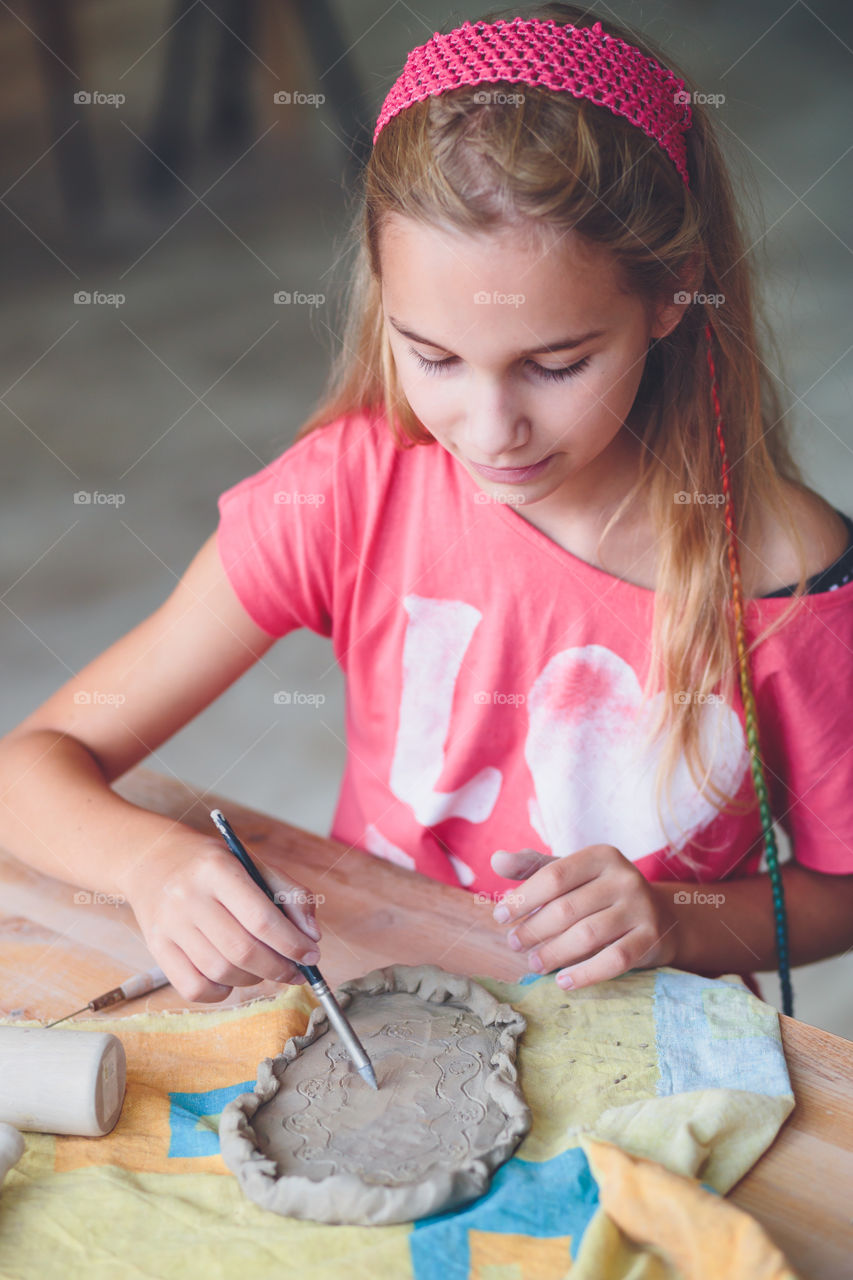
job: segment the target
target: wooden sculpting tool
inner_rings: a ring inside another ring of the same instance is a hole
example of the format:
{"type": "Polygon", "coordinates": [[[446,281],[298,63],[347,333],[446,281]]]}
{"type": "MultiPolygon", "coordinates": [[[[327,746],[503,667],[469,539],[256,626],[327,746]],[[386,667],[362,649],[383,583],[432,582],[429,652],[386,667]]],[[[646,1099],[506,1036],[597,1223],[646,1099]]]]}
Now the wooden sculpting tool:
{"type": "MultiPolygon", "coordinates": [[[[368,1056],[332,992],[316,966],[302,964],[295,960],[291,960],[310,984],[326,1013],[330,1024],[337,1032],[353,1064],[360,1075],[374,1090],[378,1089],[374,1071],[368,1056]]],[[[285,916],[284,905],[278,901],[220,810],[214,809],[209,815],[231,851],[238,859],[256,884],[285,916]]]]}
{"type": "Polygon", "coordinates": [[[111,990],[90,1000],[85,1006],[46,1025],[45,1030],[89,1010],[93,1012],[136,997],[169,984],[169,980],[158,966],[153,968],[143,973],[135,975],[111,990]]]}

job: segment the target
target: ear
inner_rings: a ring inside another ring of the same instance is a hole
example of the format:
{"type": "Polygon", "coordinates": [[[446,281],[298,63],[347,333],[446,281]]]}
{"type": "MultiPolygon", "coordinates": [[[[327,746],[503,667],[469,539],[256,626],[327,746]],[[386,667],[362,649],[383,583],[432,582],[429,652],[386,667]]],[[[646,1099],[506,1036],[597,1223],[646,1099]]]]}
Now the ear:
{"type": "Polygon", "coordinates": [[[655,339],[666,337],[677,327],[689,306],[693,305],[693,297],[701,281],[703,262],[701,251],[697,250],[688,259],[679,273],[678,280],[671,295],[664,297],[652,311],[651,336],[655,339]]]}

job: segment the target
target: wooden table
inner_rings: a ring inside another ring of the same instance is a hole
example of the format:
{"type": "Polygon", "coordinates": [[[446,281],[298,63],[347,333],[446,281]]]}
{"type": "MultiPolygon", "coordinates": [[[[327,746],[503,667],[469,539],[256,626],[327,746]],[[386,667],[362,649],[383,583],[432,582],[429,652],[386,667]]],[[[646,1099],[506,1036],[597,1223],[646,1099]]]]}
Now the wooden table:
{"type": "MultiPolygon", "coordinates": [[[[319,910],[323,930],[322,969],[331,986],[385,964],[431,962],[460,973],[516,980],[523,971],[487,907],[464,890],[452,888],[212,795],[198,795],[182,784],[140,768],[127,773],[114,788],[132,802],[173,817],[210,834],[209,808],[221,805],[248,846],[264,861],[272,857],[301,883],[326,897],[319,910]]],[[[849,1280],[853,1255],[853,1043],[782,1015],[782,1036],[797,1106],[770,1149],[730,1194],[730,1199],[757,1218],[805,1280],[849,1280]]],[[[74,903],[75,888],[43,875],[0,851],[0,1014],[45,1020],[80,1007],[89,998],[153,963],[129,906],[74,903]],[[25,971],[20,968],[21,946],[33,953],[25,971]],[[13,947],[19,966],[10,968],[13,947]]],[[[128,1014],[143,1009],[212,1008],[185,1003],[170,986],[125,1006],[128,1014]]],[[[279,990],[272,982],[234,991],[224,1006],[279,990]]]]}

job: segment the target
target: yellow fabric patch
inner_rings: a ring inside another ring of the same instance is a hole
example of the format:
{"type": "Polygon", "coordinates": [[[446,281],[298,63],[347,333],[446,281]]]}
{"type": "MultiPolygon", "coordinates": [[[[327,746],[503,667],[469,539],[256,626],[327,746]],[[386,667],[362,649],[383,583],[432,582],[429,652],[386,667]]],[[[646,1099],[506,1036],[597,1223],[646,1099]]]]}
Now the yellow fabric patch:
{"type": "Polygon", "coordinates": [[[572,992],[562,992],[550,978],[527,985],[480,981],[495,995],[523,1011],[529,1023],[520,1045],[519,1064],[525,1097],[538,1120],[518,1151],[519,1158],[530,1161],[545,1161],[574,1145],[577,1128],[593,1124],[606,1110],[653,1096],[659,1079],[653,1006],[654,972],[628,974],[617,980],[572,992]]]}
{"type": "Polygon", "coordinates": [[[664,1251],[678,1280],[797,1280],[782,1254],[774,1247],[755,1220],[694,1182],[659,1165],[632,1157],[613,1145],[586,1139],[582,1143],[598,1182],[602,1213],[607,1214],[631,1244],[640,1266],[649,1249],[664,1251]]]}

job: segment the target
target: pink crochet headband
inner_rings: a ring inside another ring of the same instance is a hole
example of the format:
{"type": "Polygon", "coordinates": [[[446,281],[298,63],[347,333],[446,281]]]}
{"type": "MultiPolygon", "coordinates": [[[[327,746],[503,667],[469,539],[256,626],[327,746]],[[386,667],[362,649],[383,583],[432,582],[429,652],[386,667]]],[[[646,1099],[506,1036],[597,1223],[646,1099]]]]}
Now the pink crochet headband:
{"type": "Polygon", "coordinates": [[[410,51],[402,72],[385,99],[374,132],[373,145],[387,121],[413,103],[464,85],[503,82],[526,83],[588,99],[631,121],[664,149],[689,187],[684,134],[693,120],[684,82],[631,45],[604,32],[600,22],[583,29],[544,20],[516,18],[510,21],[466,23],[447,34],[435,33],[428,42],[410,51]]]}

